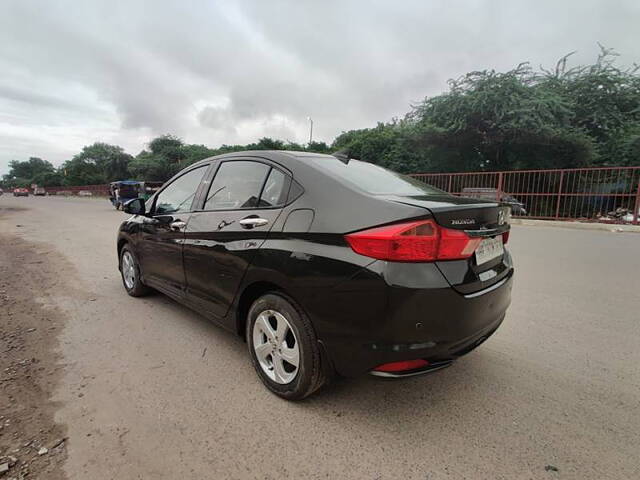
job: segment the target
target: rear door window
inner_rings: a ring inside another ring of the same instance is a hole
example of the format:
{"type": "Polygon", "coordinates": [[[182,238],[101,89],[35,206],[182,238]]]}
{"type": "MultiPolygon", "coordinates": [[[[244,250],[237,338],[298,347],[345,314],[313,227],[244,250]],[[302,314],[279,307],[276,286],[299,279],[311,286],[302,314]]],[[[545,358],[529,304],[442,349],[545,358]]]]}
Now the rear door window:
{"type": "Polygon", "coordinates": [[[249,209],[257,208],[259,204],[260,193],[270,169],[268,165],[262,163],[250,161],[229,161],[221,164],[209,189],[203,210],[226,210],[249,209]]]}

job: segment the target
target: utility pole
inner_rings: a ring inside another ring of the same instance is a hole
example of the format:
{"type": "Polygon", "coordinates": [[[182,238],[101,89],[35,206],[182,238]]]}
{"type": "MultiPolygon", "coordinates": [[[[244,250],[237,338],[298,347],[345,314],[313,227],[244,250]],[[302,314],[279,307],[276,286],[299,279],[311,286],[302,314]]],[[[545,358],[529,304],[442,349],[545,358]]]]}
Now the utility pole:
{"type": "Polygon", "coordinates": [[[311,117],[307,117],[307,118],[310,123],[309,143],[310,144],[312,143],[313,129],[313,121],[311,117]]]}

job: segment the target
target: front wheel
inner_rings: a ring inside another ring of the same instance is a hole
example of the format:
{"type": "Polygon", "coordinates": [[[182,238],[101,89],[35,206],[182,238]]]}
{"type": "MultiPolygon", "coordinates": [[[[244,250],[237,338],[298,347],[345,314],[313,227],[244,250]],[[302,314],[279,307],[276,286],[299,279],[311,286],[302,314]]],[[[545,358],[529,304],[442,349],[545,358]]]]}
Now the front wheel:
{"type": "Polygon", "coordinates": [[[254,302],[249,311],[247,322],[246,337],[250,355],[255,369],[265,386],[276,395],[289,400],[300,400],[310,395],[322,387],[326,382],[326,376],[321,363],[321,353],[313,327],[309,319],[293,301],[279,292],[264,294],[254,302]]]}
{"type": "Polygon", "coordinates": [[[139,265],[136,257],[129,245],[125,245],[121,250],[120,259],[120,270],[124,287],[127,292],[130,296],[137,297],[144,296],[150,292],[150,288],[143,283],[141,278],[139,265]]]}

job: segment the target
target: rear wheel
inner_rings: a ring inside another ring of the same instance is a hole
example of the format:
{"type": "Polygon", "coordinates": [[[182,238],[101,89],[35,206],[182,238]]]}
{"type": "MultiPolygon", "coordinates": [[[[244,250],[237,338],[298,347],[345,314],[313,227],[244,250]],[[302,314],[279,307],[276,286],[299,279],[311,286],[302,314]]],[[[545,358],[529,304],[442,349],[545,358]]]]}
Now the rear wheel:
{"type": "Polygon", "coordinates": [[[136,257],[131,248],[126,244],[122,249],[120,255],[120,268],[123,284],[128,294],[134,297],[139,297],[148,294],[151,290],[142,282],[141,278],[139,265],[136,257]]]}
{"type": "Polygon", "coordinates": [[[307,397],[322,387],[326,382],[326,376],[321,363],[321,353],[314,330],[309,319],[293,301],[279,292],[272,292],[262,296],[253,303],[248,314],[246,333],[247,342],[253,365],[262,381],[270,391],[283,398],[290,400],[298,400],[307,397]]]}

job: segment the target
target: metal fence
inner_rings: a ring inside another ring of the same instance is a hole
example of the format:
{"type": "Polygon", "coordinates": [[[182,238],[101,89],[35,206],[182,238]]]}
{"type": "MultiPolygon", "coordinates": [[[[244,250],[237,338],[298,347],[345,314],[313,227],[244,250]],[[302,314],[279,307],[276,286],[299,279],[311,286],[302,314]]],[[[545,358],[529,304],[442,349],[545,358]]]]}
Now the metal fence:
{"type": "Polygon", "coordinates": [[[640,206],[640,167],[618,167],[614,168],[597,168],[529,170],[462,173],[437,173],[413,174],[412,176],[440,189],[456,195],[495,199],[511,203],[517,207],[512,209],[514,216],[543,219],[598,221],[638,224],[638,218],[640,206]]]}

